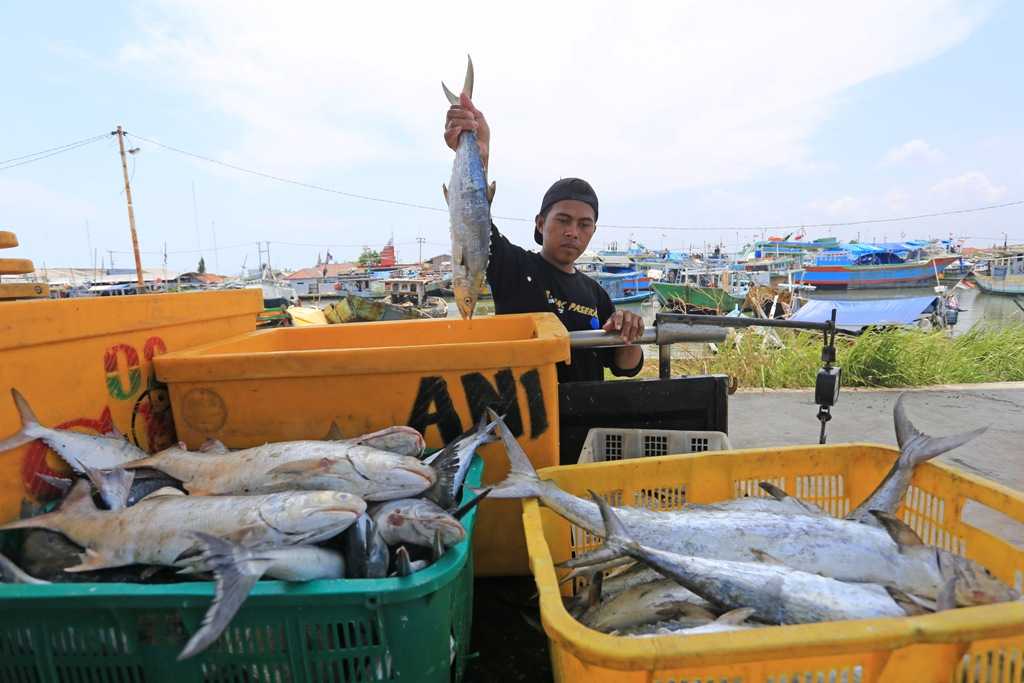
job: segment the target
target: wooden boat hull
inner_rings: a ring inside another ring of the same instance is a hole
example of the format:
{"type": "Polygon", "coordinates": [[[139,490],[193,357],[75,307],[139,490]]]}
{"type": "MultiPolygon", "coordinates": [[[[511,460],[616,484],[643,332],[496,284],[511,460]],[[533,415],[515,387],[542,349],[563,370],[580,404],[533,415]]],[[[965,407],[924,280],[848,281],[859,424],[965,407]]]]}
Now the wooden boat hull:
{"type": "Polygon", "coordinates": [[[713,310],[722,313],[727,313],[743,303],[742,299],[734,297],[724,290],[719,288],[703,287],[670,283],[651,283],[660,303],[664,306],[675,307],[682,306],[713,310]]]}
{"type": "Polygon", "coordinates": [[[951,256],[899,264],[862,266],[844,265],[814,265],[805,267],[802,283],[822,289],[842,290],[847,289],[874,289],[916,287],[934,285],[946,267],[957,258],[951,256]]]}
{"type": "Polygon", "coordinates": [[[1024,275],[1006,275],[1002,277],[996,277],[975,273],[974,277],[980,289],[988,293],[1014,295],[1024,295],[1024,275]]]}
{"type": "Polygon", "coordinates": [[[649,291],[646,291],[635,294],[621,297],[615,297],[611,298],[612,303],[614,304],[639,303],[647,300],[652,296],[653,292],[649,291]]]}

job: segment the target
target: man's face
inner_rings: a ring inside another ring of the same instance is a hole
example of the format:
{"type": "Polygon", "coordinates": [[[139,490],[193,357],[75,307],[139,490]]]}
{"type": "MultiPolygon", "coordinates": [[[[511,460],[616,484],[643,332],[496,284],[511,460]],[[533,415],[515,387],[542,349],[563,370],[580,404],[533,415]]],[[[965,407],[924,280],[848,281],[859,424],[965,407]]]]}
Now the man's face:
{"type": "Polygon", "coordinates": [[[570,267],[587,247],[596,229],[596,225],[593,208],[584,202],[576,200],[563,200],[551,206],[546,216],[537,216],[537,228],[541,231],[543,240],[542,253],[548,260],[564,267],[570,267]]]}

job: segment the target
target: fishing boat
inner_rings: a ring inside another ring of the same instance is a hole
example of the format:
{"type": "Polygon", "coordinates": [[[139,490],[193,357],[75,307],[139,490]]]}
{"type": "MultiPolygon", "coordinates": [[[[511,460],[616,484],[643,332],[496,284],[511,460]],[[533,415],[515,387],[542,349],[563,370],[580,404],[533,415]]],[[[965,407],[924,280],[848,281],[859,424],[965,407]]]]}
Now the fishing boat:
{"type": "Polygon", "coordinates": [[[613,304],[637,303],[645,301],[651,297],[650,282],[646,280],[644,289],[639,287],[640,274],[634,271],[619,273],[595,272],[585,273],[596,281],[609,296],[613,304]]]}
{"type": "Polygon", "coordinates": [[[909,287],[936,285],[946,267],[958,258],[954,255],[928,256],[926,249],[927,243],[922,241],[870,245],[853,243],[844,245],[838,249],[824,251],[816,256],[814,264],[806,266],[804,270],[803,283],[823,289],[836,289],[840,290],[909,287]]]}
{"type": "Polygon", "coordinates": [[[675,282],[656,282],[651,285],[662,306],[688,312],[703,313],[724,314],[741,307],[749,289],[757,284],[752,274],[744,271],[720,270],[686,271],[678,273],[670,273],[675,282]]]}
{"type": "Polygon", "coordinates": [[[975,271],[974,277],[980,289],[985,292],[1012,295],[1024,295],[1024,252],[1016,255],[990,259],[986,261],[988,268],[987,275],[975,271]]]}
{"type": "Polygon", "coordinates": [[[386,304],[414,308],[426,317],[437,318],[447,317],[448,310],[447,303],[444,299],[438,296],[428,296],[426,292],[431,281],[424,278],[391,278],[385,281],[385,289],[388,295],[382,300],[386,304]]]}

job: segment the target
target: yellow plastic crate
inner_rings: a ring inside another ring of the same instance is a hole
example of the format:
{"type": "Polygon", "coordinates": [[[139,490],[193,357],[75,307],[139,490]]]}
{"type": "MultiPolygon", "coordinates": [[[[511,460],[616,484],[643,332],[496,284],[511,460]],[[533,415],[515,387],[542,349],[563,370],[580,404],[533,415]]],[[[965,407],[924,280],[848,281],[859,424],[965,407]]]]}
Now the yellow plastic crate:
{"type": "MultiPolygon", "coordinates": [[[[555,681],[598,683],[805,683],[899,681],[913,682],[1018,683],[1024,679],[1024,601],[948,611],[925,616],[776,627],[723,634],[634,638],[607,635],[583,626],[566,612],[561,597],[574,591],[572,584],[559,587],[554,564],[599,544],[598,540],[532,500],[524,501],[523,519],[532,570],[539,590],[542,622],[548,636],[555,681]]],[[[707,503],[743,495],[759,495],[758,481],[769,481],[840,516],[864,499],[884,476],[899,453],[891,447],[867,444],[848,444],[690,454],[548,468],[539,473],[571,493],[584,497],[590,488],[616,505],[677,509],[686,502],[707,503]]],[[[898,512],[928,543],[959,552],[982,563],[1003,580],[1020,589],[1024,575],[1024,551],[991,532],[963,521],[964,508],[971,502],[970,520],[1005,516],[1024,523],[1024,494],[942,464],[919,465],[904,504],[898,512]]],[[[1004,519],[1000,528],[1011,528],[1015,523],[1004,519]]]]}

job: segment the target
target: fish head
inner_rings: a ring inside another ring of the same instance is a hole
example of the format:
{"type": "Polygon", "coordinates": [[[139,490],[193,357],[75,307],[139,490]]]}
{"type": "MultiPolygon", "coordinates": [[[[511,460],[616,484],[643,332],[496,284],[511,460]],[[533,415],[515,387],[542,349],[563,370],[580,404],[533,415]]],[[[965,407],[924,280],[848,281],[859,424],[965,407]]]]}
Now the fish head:
{"type": "Polygon", "coordinates": [[[367,500],[377,501],[397,499],[418,495],[434,485],[438,476],[435,470],[414,457],[399,455],[374,449],[366,448],[361,457],[353,458],[352,462],[358,476],[364,479],[363,486],[367,492],[364,496],[367,500]]]}
{"type": "Polygon", "coordinates": [[[381,516],[381,525],[395,528],[409,526],[403,535],[407,538],[415,537],[419,545],[430,547],[437,533],[440,532],[441,541],[446,549],[466,539],[466,531],[458,520],[431,501],[424,499],[408,500],[391,510],[389,514],[381,516]]]}
{"type": "Polygon", "coordinates": [[[483,286],[484,271],[470,273],[461,277],[453,278],[453,291],[456,305],[463,319],[472,319],[478,299],[483,286]]]}
{"type": "Polygon", "coordinates": [[[362,498],[351,494],[335,491],[314,491],[311,492],[282,494],[274,498],[274,504],[261,506],[260,510],[262,519],[275,529],[286,534],[305,534],[326,529],[337,529],[339,532],[352,524],[366,510],[366,505],[362,498]]]}
{"type": "Polygon", "coordinates": [[[960,556],[947,555],[945,564],[952,558],[953,574],[956,578],[955,589],[956,602],[958,606],[969,606],[982,605],[1013,601],[1022,598],[1020,593],[993,575],[985,568],[976,562],[960,556]]]}

